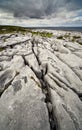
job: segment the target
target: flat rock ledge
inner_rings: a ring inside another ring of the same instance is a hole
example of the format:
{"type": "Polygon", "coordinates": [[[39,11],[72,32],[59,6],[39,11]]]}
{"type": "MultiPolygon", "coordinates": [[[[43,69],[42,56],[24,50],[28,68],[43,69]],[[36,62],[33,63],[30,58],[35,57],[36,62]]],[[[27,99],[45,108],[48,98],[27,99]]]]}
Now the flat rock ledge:
{"type": "MultiPolygon", "coordinates": [[[[4,34],[0,35],[0,130],[82,130],[82,44],[81,46],[82,40],[82,33],[71,32],[61,31],[48,31],[53,33],[53,36],[51,38],[38,36],[39,35],[25,34],[19,34],[21,33],[15,34],[4,34]]],[[[43,29],[38,31],[44,31],[43,29]]]]}

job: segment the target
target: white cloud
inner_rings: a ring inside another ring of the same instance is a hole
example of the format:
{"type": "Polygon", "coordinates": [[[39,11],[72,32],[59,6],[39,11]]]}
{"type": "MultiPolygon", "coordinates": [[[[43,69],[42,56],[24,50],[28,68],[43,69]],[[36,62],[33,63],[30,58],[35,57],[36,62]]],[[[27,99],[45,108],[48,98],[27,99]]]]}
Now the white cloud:
{"type": "Polygon", "coordinates": [[[55,26],[70,25],[77,25],[75,26],[80,25],[82,26],[82,16],[79,16],[79,13],[82,13],[82,10],[71,11],[67,11],[66,9],[63,11],[55,13],[57,14],[53,13],[52,15],[49,15],[45,17],[42,19],[35,19],[24,17],[25,18],[20,17],[20,18],[18,17],[14,17],[13,13],[6,12],[2,10],[0,10],[0,25],[12,25],[27,26],[55,26]]]}

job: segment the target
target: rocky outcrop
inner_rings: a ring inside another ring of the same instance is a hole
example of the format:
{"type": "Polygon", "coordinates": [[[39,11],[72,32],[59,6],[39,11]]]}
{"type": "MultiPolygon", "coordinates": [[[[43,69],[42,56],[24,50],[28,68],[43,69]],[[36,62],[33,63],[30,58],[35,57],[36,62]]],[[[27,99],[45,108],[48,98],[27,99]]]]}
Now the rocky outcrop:
{"type": "Polygon", "coordinates": [[[70,40],[74,38],[82,38],[81,33],[70,32],[70,36],[68,38],[69,32],[59,31],[50,31],[54,34],[52,38],[43,37],[35,35],[29,34],[9,34],[0,36],[0,70],[0,130],[82,130],[82,46],[79,44],[77,39],[74,42],[70,40]],[[61,35],[64,39],[59,39],[61,35]]]}
{"type": "Polygon", "coordinates": [[[45,98],[44,93],[43,95],[40,86],[41,88],[41,85],[39,81],[36,76],[28,66],[26,66],[22,68],[19,75],[18,74],[9,86],[2,95],[0,101],[0,129],[3,130],[43,130],[48,130],[50,129],[49,122],[48,113],[45,102],[44,103],[45,98]]]}

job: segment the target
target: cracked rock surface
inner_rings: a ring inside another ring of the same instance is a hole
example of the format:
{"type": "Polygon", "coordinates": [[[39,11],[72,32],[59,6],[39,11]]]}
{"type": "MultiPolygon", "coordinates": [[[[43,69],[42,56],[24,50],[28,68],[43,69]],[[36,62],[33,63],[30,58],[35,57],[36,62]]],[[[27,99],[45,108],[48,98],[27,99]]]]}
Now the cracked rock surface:
{"type": "MultiPolygon", "coordinates": [[[[50,38],[46,37],[42,37],[37,35],[27,34],[24,35],[19,33],[17,34],[4,34],[0,35],[0,130],[82,130],[82,44],[81,46],[82,33],[71,32],[61,31],[50,31],[53,33],[53,37],[50,38]],[[63,39],[60,38],[62,35],[63,39]],[[79,35],[79,40],[78,38],[79,35]]],[[[38,31],[44,31],[43,29],[38,31]]]]}

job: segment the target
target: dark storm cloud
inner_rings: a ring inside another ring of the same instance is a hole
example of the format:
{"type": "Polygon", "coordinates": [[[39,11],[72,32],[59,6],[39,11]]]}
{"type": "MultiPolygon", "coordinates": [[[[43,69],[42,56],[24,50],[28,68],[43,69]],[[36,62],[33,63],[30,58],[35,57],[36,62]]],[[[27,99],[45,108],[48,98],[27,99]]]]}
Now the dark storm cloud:
{"type": "Polygon", "coordinates": [[[82,7],[82,0],[12,0],[14,1],[10,0],[0,0],[0,8],[4,10],[6,10],[13,13],[14,17],[23,17],[38,18],[47,17],[48,15],[52,15],[52,13],[56,14],[58,12],[65,9],[69,11],[78,10],[76,9],[81,9],[82,7]]]}

